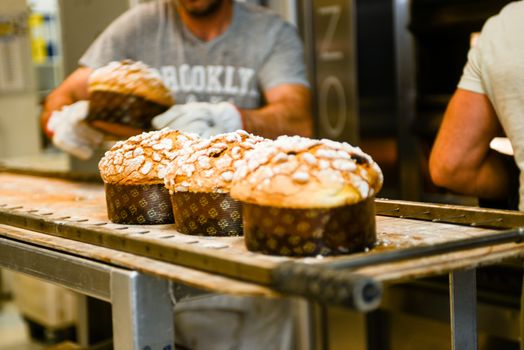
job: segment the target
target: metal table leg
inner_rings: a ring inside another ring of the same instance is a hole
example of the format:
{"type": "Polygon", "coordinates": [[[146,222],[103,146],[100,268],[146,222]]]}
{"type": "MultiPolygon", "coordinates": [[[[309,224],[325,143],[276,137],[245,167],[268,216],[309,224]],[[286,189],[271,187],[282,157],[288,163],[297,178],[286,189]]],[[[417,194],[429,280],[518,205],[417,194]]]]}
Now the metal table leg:
{"type": "Polygon", "coordinates": [[[467,270],[453,272],[449,274],[450,298],[451,334],[453,350],[473,350],[477,349],[477,319],[476,306],[477,302],[476,287],[476,269],[471,269],[467,270]]]}
{"type": "Polygon", "coordinates": [[[164,280],[137,272],[124,269],[29,244],[0,237],[0,267],[28,274],[71,289],[85,295],[111,302],[112,310],[114,349],[119,350],[172,350],[174,346],[174,332],[171,302],[169,298],[168,282],[164,280]]]}
{"type": "Polygon", "coordinates": [[[111,301],[113,309],[113,336],[115,349],[150,350],[172,350],[174,346],[173,312],[169,296],[169,286],[167,281],[132,271],[114,271],[111,275],[111,301]]]}
{"type": "Polygon", "coordinates": [[[295,328],[296,338],[295,348],[303,350],[317,350],[322,348],[319,345],[319,336],[322,330],[320,317],[318,317],[318,312],[315,312],[316,304],[305,299],[299,298],[293,298],[293,312],[295,328]]]}

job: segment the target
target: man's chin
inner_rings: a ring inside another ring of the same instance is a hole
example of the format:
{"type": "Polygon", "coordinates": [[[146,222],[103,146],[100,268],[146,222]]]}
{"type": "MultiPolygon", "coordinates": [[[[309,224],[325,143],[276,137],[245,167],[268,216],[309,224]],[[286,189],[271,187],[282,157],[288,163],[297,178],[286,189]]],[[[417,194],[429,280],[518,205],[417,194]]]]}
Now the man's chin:
{"type": "Polygon", "coordinates": [[[197,3],[195,4],[190,1],[186,2],[183,0],[179,1],[179,2],[188,14],[196,18],[203,18],[208,17],[216,13],[220,7],[224,0],[218,0],[204,1],[204,3],[197,3]]]}

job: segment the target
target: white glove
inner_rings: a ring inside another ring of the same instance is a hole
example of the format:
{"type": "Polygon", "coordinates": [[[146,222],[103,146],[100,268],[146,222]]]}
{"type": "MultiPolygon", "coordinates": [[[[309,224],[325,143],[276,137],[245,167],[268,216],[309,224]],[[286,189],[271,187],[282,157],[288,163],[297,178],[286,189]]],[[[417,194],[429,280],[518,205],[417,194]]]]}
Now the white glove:
{"type": "Polygon", "coordinates": [[[103,140],[104,134],[89,126],[84,120],[88,113],[89,101],[80,101],[64,107],[59,111],[53,112],[48,122],[47,127],[53,134],[52,140],[55,146],[81,159],[85,160],[91,157],[95,148],[99,146],[103,140]]]}
{"type": "Polygon", "coordinates": [[[165,112],[153,118],[152,122],[153,128],[160,129],[167,127],[173,129],[177,129],[186,132],[192,132],[198,134],[202,137],[209,137],[218,134],[235,131],[242,128],[242,121],[240,113],[233,104],[226,102],[215,103],[199,102],[191,102],[193,103],[182,104],[173,106],[165,112]]]}

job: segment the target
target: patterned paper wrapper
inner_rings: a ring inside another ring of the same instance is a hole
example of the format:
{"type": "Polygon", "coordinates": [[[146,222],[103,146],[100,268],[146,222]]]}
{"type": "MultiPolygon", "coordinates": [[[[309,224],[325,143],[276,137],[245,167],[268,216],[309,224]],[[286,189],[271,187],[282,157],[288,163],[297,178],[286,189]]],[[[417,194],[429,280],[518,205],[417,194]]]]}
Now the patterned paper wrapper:
{"type": "Polygon", "coordinates": [[[122,94],[106,91],[93,91],[89,97],[89,111],[86,120],[89,121],[101,120],[107,122],[123,124],[132,127],[146,130],[151,129],[151,121],[153,117],[166,111],[169,107],[149,101],[139,96],[122,94]]]}
{"type": "Polygon", "coordinates": [[[217,193],[174,192],[171,196],[176,228],[180,232],[186,234],[206,236],[241,236],[243,233],[242,220],[242,203],[232,199],[229,194],[217,193]]]}
{"type": "Polygon", "coordinates": [[[157,224],[170,224],[174,222],[173,212],[170,200],[169,192],[163,184],[147,185],[117,185],[105,183],[105,188],[108,217],[111,222],[122,224],[140,224],[144,225],[157,224]]]}
{"type": "Polygon", "coordinates": [[[243,208],[243,218],[245,242],[248,250],[272,255],[295,256],[337,255],[363,250],[367,247],[372,247],[376,240],[376,231],[374,198],[372,197],[357,204],[328,209],[291,209],[270,207],[244,203],[243,208]]]}

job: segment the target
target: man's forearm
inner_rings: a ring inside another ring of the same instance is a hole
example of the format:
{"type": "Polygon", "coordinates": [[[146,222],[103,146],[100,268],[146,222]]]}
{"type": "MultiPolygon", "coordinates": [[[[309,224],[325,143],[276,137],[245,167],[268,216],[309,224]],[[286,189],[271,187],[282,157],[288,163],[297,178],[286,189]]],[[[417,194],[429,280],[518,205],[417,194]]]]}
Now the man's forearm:
{"type": "Polygon", "coordinates": [[[477,197],[489,199],[492,198],[496,199],[507,198],[515,188],[514,182],[518,180],[518,170],[512,157],[506,156],[495,151],[490,151],[489,157],[482,167],[476,180],[475,193],[477,197]]]}
{"type": "Polygon", "coordinates": [[[490,151],[487,155],[484,161],[476,168],[465,168],[457,169],[445,179],[440,180],[439,185],[446,187],[454,192],[486,199],[495,199],[506,198],[514,186],[509,179],[513,178],[517,170],[511,157],[506,157],[494,151],[490,151]]]}
{"type": "Polygon", "coordinates": [[[306,110],[299,110],[295,109],[291,106],[285,104],[270,106],[256,110],[241,110],[242,117],[245,129],[249,132],[258,135],[269,138],[275,138],[281,135],[298,135],[308,137],[312,135],[312,128],[309,115],[306,110]]]}
{"type": "Polygon", "coordinates": [[[69,76],[54,90],[49,94],[45,100],[40,120],[42,129],[43,129],[49,137],[50,135],[47,129],[47,123],[53,111],[59,110],[63,107],[71,104],[80,100],[84,100],[88,98],[87,84],[88,78],[93,69],[85,67],[80,67],[69,76]]]}
{"type": "Polygon", "coordinates": [[[254,134],[269,138],[275,138],[281,135],[298,135],[308,137],[312,136],[311,102],[309,90],[305,88],[297,88],[284,97],[275,99],[262,108],[250,110],[245,109],[240,110],[245,130],[254,134]]]}
{"type": "Polygon", "coordinates": [[[500,198],[506,196],[509,188],[508,177],[511,173],[509,163],[504,160],[501,155],[489,148],[490,141],[501,133],[501,128],[494,110],[486,95],[458,89],[453,96],[449,104],[431,153],[429,161],[429,168],[432,180],[436,185],[447,188],[455,192],[485,198],[500,198]]]}

